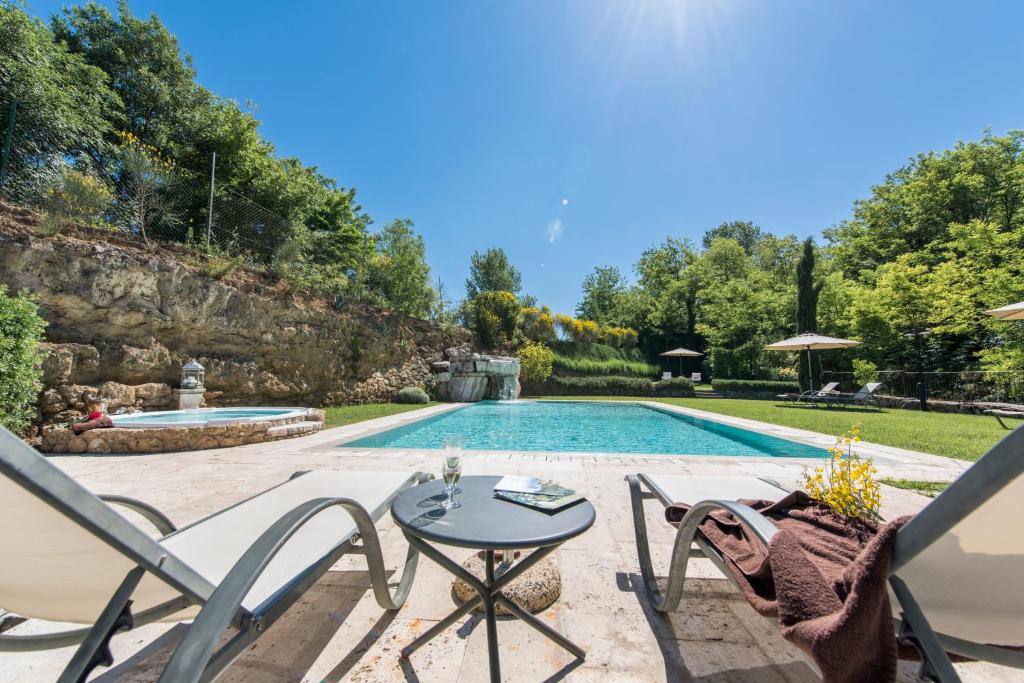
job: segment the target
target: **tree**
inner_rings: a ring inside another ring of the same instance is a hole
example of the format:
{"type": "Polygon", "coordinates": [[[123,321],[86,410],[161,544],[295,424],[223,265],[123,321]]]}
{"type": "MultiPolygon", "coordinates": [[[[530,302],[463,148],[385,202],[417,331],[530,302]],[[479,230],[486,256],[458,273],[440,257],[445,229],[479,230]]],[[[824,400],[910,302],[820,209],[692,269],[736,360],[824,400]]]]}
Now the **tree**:
{"type": "Polygon", "coordinates": [[[412,230],[412,222],[408,220],[394,220],[383,228],[376,237],[377,253],[368,277],[370,289],[378,293],[389,308],[416,317],[425,318],[429,315],[436,295],[430,284],[430,270],[425,259],[425,245],[422,237],[412,230]]]}
{"type": "Polygon", "coordinates": [[[483,291],[465,303],[465,316],[467,325],[476,335],[481,345],[487,348],[496,349],[510,345],[514,342],[520,323],[521,308],[514,293],[506,291],[483,291]]]}
{"type": "Polygon", "coordinates": [[[615,267],[595,267],[594,271],[585,278],[582,285],[583,293],[583,299],[577,307],[576,312],[579,317],[591,320],[603,325],[614,323],[616,303],[616,297],[626,289],[626,283],[620,271],[615,267]]]}
{"type": "Polygon", "coordinates": [[[70,53],[63,44],[56,42],[48,29],[16,7],[5,2],[0,4],[0,109],[3,116],[1,126],[6,126],[9,103],[18,102],[5,193],[7,197],[34,198],[52,180],[45,172],[60,166],[50,162],[98,155],[111,126],[105,115],[118,110],[117,97],[109,86],[109,78],[102,70],[90,65],[79,55],[70,53]]]}
{"type": "Polygon", "coordinates": [[[518,295],[522,287],[520,272],[512,265],[503,249],[499,248],[490,248],[483,253],[475,252],[471,255],[470,264],[470,275],[466,282],[466,289],[467,299],[472,299],[482,292],[498,292],[503,291],[518,295]]]}
{"type": "Polygon", "coordinates": [[[720,225],[705,232],[702,242],[704,249],[710,248],[713,242],[718,239],[731,239],[737,242],[748,256],[754,256],[758,243],[767,236],[760,227],[749,221],[731,221],[721,223],[720,225]]]}
{"type": "Polygon", "coordinates": [[[0,424],[18,434],[27,427],[34,416],[36,400],[41,390],[41,366],[43,355],[39,347],[46,324],[39,314],[37,305],[26,292],[13,296],[8,293],[6,287],[0,285],[0,356],[3,360],[0,364],[0,424]]]}
{"type": "MultiPolygon", "coordinates": [[[[798,333],[814,333],[818,332],[817,311],[818,301],[823,283],[815,274],[815,246],[812,238],[807,238],[803,245],[803,253],[796,267],[797,306],[796,319],[798,333]]],[[[820,374],[820,360],[815,352],[811,352],[810,372],[805,364],[799,363],[798,370],[801,389],[819,386],[820,374]]]]}

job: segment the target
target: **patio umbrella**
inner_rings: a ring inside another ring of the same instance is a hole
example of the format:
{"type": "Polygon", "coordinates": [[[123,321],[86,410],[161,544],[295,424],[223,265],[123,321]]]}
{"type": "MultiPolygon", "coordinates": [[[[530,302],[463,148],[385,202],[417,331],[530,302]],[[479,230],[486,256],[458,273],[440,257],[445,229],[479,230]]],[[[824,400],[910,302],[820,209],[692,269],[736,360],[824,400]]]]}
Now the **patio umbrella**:
{"type": "Polygon", "coordinates": [[[776,351],[807,351],[808,375],[811,390],[813,390],[813,374],[811,368],[811,361],[810,350],[819,350],[845,348],[861,344],[859,341],[836,338],[810,333],[804,333],[794,337],[767,345],[765,350],[776,351]]]}
{"type": "Polygon", "coordinates": [[[683,358],[690,357],[702,357],[704,354],[700,352],[693,351],[685,348],[680,347],[675,349],[661,353],[660,356],[669,357],[678,357],[680,365],[680,377],[682,374],[682,370],[683,358]]]}
{"type": "Polygon", "coordinates": [[[999,320],[1024,320],[1024,301],[1019,302],[984,312],[987,314],[994,317],[999,320]]]}

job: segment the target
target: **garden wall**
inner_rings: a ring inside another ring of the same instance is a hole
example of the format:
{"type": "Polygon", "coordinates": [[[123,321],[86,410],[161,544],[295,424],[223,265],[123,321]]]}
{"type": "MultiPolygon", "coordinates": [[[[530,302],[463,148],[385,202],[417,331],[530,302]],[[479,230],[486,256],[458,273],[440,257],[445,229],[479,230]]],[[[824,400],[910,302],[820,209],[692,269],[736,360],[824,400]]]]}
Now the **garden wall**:
{"type": "Polygon", "coordinates": [[[206,401],[212,405],[309,405],[376,402],[389,400],[404,386],[419,383],[429,372],[430,362],[442,360],[444,349],[465,342],[462,331],[449,335],[432,323],[353,302],[334,302],[293,292],[244,268],[218,278],[203,271],[203,264],[182,248],[148,245],[134,238],[86,229],[69,229],[54,238],[38,234],[35,214],[0,203],[0,283],[15,291],[25,289],[33,294],[48,325],[46,336],[50,353],[45,365],[45,390],[41,405],[47,417],[70,418],[80,414],[93,394],[111,399],[111,410],[123,404],[153,409],[169,406],[170,386],[177,386],[181,364],[193,356],[206,367],[206,401]]]}

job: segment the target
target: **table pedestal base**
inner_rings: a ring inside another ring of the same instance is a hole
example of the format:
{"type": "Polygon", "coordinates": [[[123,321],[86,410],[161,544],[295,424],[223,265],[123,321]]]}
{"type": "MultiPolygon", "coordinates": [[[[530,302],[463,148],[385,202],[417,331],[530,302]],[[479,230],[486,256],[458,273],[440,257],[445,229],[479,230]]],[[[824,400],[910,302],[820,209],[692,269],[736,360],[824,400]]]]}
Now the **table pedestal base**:
{"type": "Polygon", "coordinates": [[[500,577],[495,578],[494,550],[487,550],[485,557],[485,577],[482,581],[451,559],[422,540],[410,534],[406,534],[407,541],[423,554],[472,587],[477,593],[476,597],[466,602],[403,649],[401,655],[408,658],[413,652],[452,625],[479,605],[483,604],[487,633],[490,676],[491,683],[500,683],[501,677],[496,622],[496,607],[499,603],[509,614],[523,621],[581,660],[585,659],[585,652],[571,641],[539,619],[517,605],[502,593],[501,589],[539,562],[559,546],[553,545],[537,549],[526,558],[516,563],[500,577]]]}

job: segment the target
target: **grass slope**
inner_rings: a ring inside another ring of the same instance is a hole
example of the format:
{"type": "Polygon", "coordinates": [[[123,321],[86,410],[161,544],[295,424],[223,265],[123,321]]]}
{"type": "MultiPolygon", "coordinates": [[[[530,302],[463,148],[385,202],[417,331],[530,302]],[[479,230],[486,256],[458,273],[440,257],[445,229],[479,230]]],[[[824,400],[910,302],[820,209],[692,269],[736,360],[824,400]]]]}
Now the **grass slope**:
{"type": "MultiPolygon", "coordinates": [[[[830,409],[778,404],[772,401],[733,399],[659,398],[660,402],[828,434],[841,435],[856,423],[862,424],[862,436],[865,441],[949,457],[974,461],[1007,433],[989,416],[912,411],[899,409],[872,410],[868,411],[854,408],[834,408],[830,409]]],[[[650,400],[650,398],[596,397],[544,397],[574,400],[650,400]]]]}
{"type": "Polygon", "coordinates": [[[401,404],[391,403],[338,406],[325,407],[326,416],[325,425],[328,428],[341,426],[381,417],[385,417],[438,404],[432,402],[427,404],[401,404]]]}

